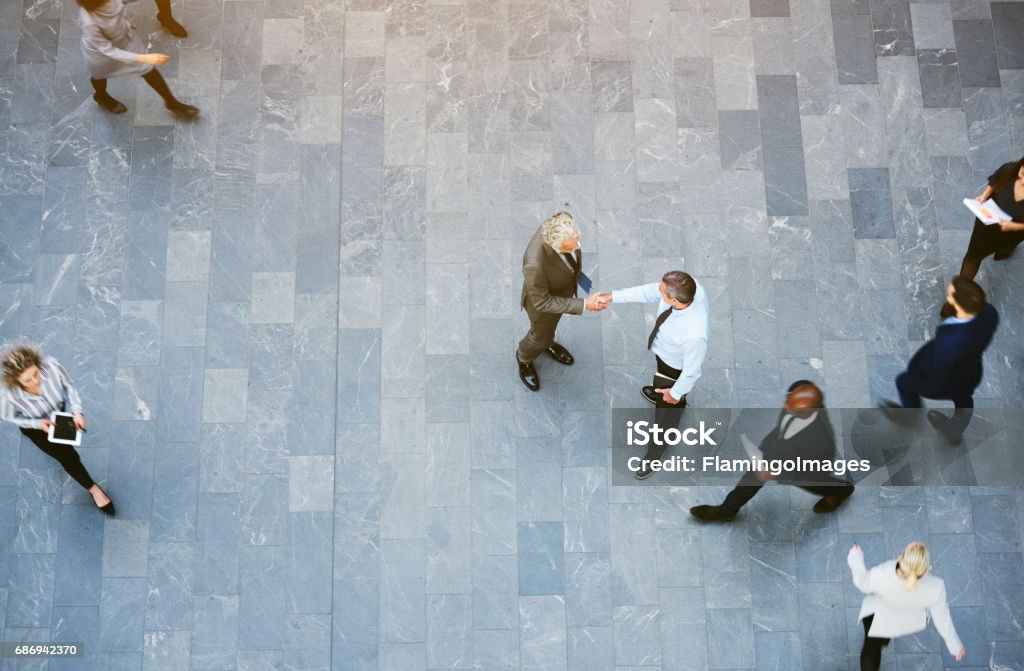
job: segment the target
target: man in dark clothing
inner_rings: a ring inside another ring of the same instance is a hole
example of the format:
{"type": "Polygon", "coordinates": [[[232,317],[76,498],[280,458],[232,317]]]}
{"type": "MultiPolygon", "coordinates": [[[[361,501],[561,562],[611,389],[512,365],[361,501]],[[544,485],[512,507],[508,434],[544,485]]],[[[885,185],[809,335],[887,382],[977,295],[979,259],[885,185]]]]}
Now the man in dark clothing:
{"type": "MultiPolygon", "coordinates": [[[[761,442],[761,450],[765,460],[794,460],[799,457],[807,460],[830,461],[836,459],[836,445],[833,431],[824,408],[822,391],[815,384],[805,379],[792,384],[788,389],[785,403],[776,426],[761,442]]],[[[690,508],[692,516],[704,521],[732,521],[743,505],[753,498],[767,481],[774,479],[781,483],[799,487],[822,497],[814,506],[814,513],[825,513],[834,511],[854,492],[854,486],[825,472],[805,472],[800,470],[776,476],[766,471],[748,471],[720,506],[701,505],[690,508]]]]}
{"type": "Polygon", "coordinates": [[[922,346],[912,358],[907,369],[896,378],[901,406],[884,398],[879,404],[890,418],[897,422],[908,423],[912,418],[898,410],[902,408],[922,408],[922,398],[950,400],[956,405],[952,418],[935,410],[928,411],[928,420],[952,445],[959,445],[973,413],[973,392],[980,383],[983,375],[982,361],[983,353],[991,341],[999,321],[998,312],[987,302],[984,290],[972,280],[956,275],[947,288],[947,301],[955,313],[945,319],[938,328],[933,339],[922,346]]]}

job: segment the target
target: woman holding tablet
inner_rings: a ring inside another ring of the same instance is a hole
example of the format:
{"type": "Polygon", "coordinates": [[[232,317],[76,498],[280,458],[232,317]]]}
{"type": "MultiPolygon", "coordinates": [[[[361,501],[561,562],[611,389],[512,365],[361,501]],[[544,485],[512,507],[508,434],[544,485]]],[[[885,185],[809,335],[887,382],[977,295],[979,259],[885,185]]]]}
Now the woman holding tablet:
{"type": "Polygon", "coordinates": [[[0,401],[0,413],[3,419],[20,427],[22,432],[42,451],[57,460],[68,474],[90,493],[97,507],[108,515],[115,515],[114,504],[88,473],[74,447],[70,444],[52,442],[48,434],[51,430],[53,413],[67,410],[73,414],[74,429],[85,431],[86,420],[82,410],[81,400],[67,372],[55,358],[45,356],[37,349],[24,345],[17,345],[4,352],[2,361],[3,391],[0,401]]]}

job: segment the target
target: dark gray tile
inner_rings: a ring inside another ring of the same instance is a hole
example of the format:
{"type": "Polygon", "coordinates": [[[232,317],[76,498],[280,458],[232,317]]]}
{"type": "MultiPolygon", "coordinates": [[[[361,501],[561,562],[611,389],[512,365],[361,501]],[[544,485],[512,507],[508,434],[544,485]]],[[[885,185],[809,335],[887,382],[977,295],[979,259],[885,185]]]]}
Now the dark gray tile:
{"type": "Polygon", "coordinates": [[[870,13],[872,22],[876,55],[880,57],[914,55],[914,41],[911,25],[910,0],[870,0],[870,13]]]}
{"type": "Polygon", "coordinates": [[[801,128],[797,96],[796,77],[787,75],[758,75],[756,79],[757,83],[758,105],[760,117],[761,132],[765,146],[798,146],[802,144],[801,128]]]}
{"type": "Polygon", "coordinates": [[[833,16],[832,21],[836,52],[836,64],[839,74],[839,84],[860,84],[877,82],[878,78],[875,60],[875,48],[870,16],[858,13],[856,14],[841,14],[833,16]]]}
{"type": "Polygon", "coordinates": [[[1024,9],[1014,3],[1006,2],[991,2],[992,21],[997,49],[997,60],[1001,69],[1019,69],[1024,68],[1024,53],[1017,38],[1024,29],[1024,9]]]}
{"type": "Polygon", "coordinates": [[[953,24],[958,57],[961,84],[965,87],[978,87],[999,86],[1000,82],[992,22],[981,20],[955,20],[953,24]]]}
{"type": "Polygon", "coordinates": [[[789,0],[750,0],[750,13],[751,17],[789,17],[790,13],[789,0]]]}

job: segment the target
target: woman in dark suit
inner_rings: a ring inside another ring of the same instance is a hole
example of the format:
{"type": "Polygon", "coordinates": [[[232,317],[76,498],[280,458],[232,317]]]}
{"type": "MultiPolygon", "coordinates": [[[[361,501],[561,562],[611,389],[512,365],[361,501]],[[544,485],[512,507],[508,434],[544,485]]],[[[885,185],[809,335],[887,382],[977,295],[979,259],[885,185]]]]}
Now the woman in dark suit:
{"type": "Polygon", "coordinates": [[[994,254],[995,261],[1008,258],[1017,246],[1024,238],[1024,157],[1023,159],[1004,164],[988,178],[988,184],[983,192],[975,199],[980,203],[992,198],[999,207],[1011,217],[996,224],[985,224],[976,218],[967,251],[963,260],[960,275],[968,279],[973,279],[978,271],[981,261],[988,256],[994,254]]]}
{"type": "Polygon", "coordinates": [[[81,400],[67,372],[56,359],[44,356],[38,349],[20,344],[8,350],[3,355],[2,366],[4,387],[0,404],[0,413],[3,419],[20,427],[22,432],[42,451],[57,460],[68,474],[90,493],[96,506],[110,516],[115,514],[114,504],[100,487],[92,479],[72,445],[49,442],[48,432],[52,423],[50,419],[53,413],[69,410],[73,413],[75,426],[80,432],[85,430],[86,420],[82,410],[81,400]]]}

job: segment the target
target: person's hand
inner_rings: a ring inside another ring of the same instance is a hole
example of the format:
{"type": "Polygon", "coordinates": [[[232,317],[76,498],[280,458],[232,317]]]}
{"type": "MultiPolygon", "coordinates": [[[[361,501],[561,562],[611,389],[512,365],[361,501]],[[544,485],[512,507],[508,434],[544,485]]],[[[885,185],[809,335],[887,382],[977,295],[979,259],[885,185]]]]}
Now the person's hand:
{"type": "Polygon", "coordinates": [[[611,301],[611,295],[598,292],[588,297],[585,301],[585,309],[591,311],[599,311],[604,310],[611,301]]]}
{"type": "Polygon", "coordinates": [[[979,195],[974,199],[980,204],[984,202],[985,202],[986,198],[984,197],[985,193],[983,193],[979,195]]]}
{"type": "Polygon", "coordinates": [[[862,553],[862,549],[859,545],[855,543],[851,548],[848,554],[862,553]]]}
{"type": "Polygon", "coordinates": [[[755,474],[761,482],[766,482],[775,478],[769,471],[756,471],[755,474]]]}
{"type": "Polygon", "coordinates": [[[43,432],[48,432],[50,428],[53,424],[49,419],[44,418],[39,420],[40,422],[40,430],[45,431],[43,432]]]}
{"type": "Polygon", "coordinates": [[[1003,220],[998,223],[1002,232],[1007,232],[1019,230],[1019,225],[1012,221],[1008,220],[1003,220]]]}
{"type": "Polygon", "coordinates": [[[78,431],[85,431],[86,427],[86,419],[84,415],[80,412],[76,412],[73,416],[74,425],[78,431]]]}
{"type": "Polygon", "coordinates": [[[655,389],[656,392],[661,394],[664,402],[671,405],[675,405],[679,403],[679,400],[672,396],[670,389],[664,388],[655,389]]]}
{"type": "Polygon", "coordinates": [[[156,66],[166,63],[170,58],[168,55],[160,53],[149,53],[145,54],[136,54],[135,61],[156,66]]]}
{"type": "Polygon", "coordinates": [[[954,659],[958,662],[962,660],[966,654],[966,650],[965,646],[962,645],[961,649],[960,650],[954,659]]]}

